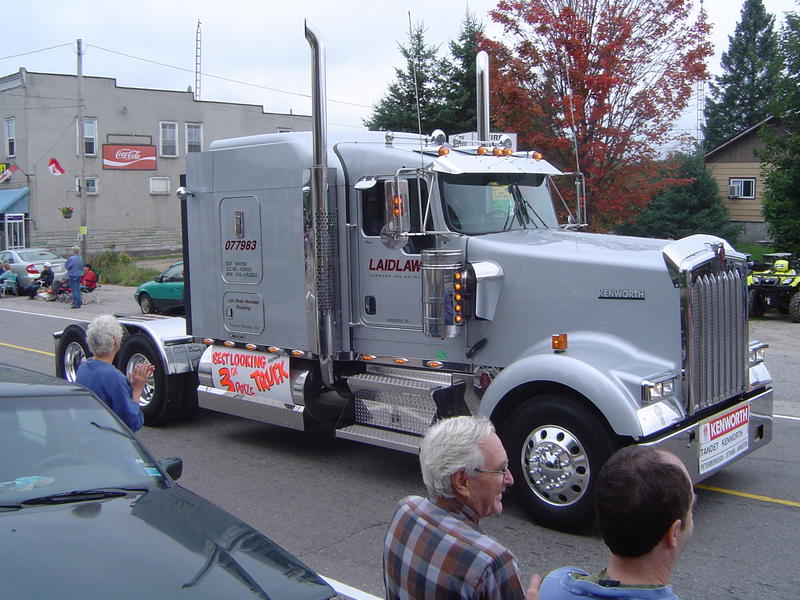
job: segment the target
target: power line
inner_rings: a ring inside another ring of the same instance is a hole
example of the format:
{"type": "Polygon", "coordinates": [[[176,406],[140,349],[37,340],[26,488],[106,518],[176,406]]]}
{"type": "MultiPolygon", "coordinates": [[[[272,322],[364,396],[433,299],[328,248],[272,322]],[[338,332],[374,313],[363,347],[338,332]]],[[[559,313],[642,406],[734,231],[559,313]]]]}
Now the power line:
{"type": "MultiPolygon", "coordinates": [[[[265,90],[290,95],[307,98],[311,98],[311,94],[293,92],[225,77],[206,73],[201,73],[202,76],[265,90]]],[[[107,52],[140,61],[158,65],[164,67],[194,74],[194,70],[165,63],[97,46],[88,43],[87,46],[107,52]]],[[[328,98],[328,102],[330,102],[364,108],[372,108],[371,106],[345,101],[328,98]]]]}
{"type": "Polygon", "coordinates": [[[6,56],[4,57],[0,57],[0,60],[5,60],[33,54],[40,52],[43,52],[49,50],[66,46],[71,46],[71,43],[66,43],[44,48],[40,49],[18,54],[6,56]]]}

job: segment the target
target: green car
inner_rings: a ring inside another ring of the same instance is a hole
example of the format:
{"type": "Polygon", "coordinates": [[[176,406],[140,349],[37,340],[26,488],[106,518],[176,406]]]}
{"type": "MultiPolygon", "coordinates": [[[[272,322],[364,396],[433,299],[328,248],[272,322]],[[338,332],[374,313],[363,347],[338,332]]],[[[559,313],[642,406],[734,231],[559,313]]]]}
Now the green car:
{"type": "Polygon", "coordinates": [[[182,315],[185,310],[183,262],[178,262],[169,267],[152,281],[147,282],[139,286],[135,291],[134,296],[144,314],[153,313],[174,312],[182,315]]]}

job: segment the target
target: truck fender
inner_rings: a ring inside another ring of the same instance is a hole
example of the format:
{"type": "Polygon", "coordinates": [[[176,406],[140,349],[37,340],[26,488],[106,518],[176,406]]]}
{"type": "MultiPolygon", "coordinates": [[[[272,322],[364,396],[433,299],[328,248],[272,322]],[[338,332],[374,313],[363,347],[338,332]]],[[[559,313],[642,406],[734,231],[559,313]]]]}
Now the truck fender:
{"type": "MultiPolygon", "coordinates": [[[[641,436],[641,429],[636,412],[639,407],[638,401],[605,374],[593,366],[575,357],[554,353],[527,356],[506,367],[493,381],[484,394],[478,410],[478,414],[490,417],[510,393],[521,386],[536,382],[551,383],[573,390],[584,397],[598,409],[615,433],[619,435],[637,437],[641,436]]],[[[510,414],[514,407],[507,407],[510,414]]]]}
{"type": "Polygon", "coordinates": [[[147,336],[153,343],[154,350],[158,352],[166,368],[166,374],[171,375],[196,371],[200,356],[205,347],[201,344],[193,342],[192,338],[186,334],[186,323],[184,317],[168,317],[156,315],[129,316],[116,315],[118,320],[129,336],[139,333],[147,336]]]}

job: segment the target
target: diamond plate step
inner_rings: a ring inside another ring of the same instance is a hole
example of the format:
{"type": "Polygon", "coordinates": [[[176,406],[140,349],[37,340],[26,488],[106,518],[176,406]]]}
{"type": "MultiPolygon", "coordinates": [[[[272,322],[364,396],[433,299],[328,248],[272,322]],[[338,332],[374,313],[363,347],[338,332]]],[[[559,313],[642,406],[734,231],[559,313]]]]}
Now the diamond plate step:
{"type": "Polygon", "coordinates": [[[401,451],[416,454],[419,452],[419,445],[422,438],[419,436],[392,431],[356,424],[335,430],[335,436],[339,438],[352,440],[401,451]]]}

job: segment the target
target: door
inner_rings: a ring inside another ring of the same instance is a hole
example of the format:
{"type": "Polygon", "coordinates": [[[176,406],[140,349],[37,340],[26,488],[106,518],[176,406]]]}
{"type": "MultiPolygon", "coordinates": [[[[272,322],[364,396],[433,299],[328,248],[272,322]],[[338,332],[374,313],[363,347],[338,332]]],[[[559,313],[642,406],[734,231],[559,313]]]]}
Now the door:
{"type": "Polygon", "coordinates": [[[24,220],[24,214],[5,214],[5,224],[4,233],[5,249],[13,249],[26,247],[24,220]]]}

